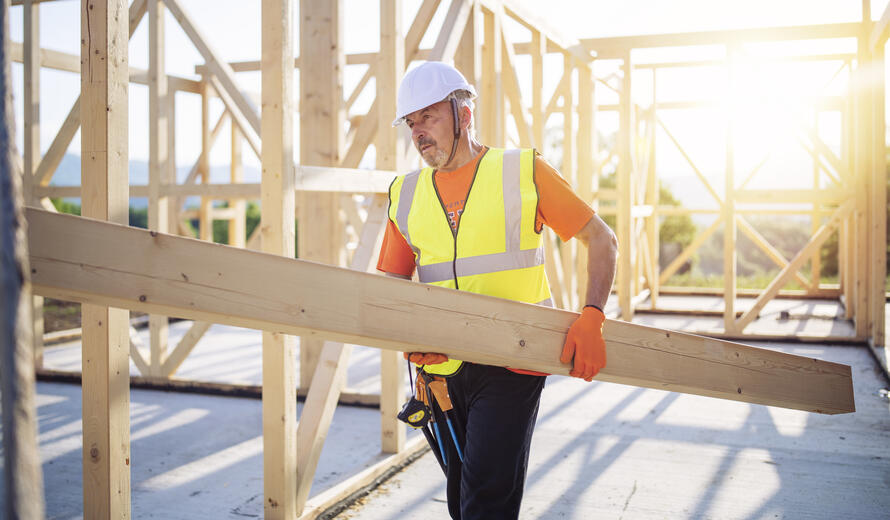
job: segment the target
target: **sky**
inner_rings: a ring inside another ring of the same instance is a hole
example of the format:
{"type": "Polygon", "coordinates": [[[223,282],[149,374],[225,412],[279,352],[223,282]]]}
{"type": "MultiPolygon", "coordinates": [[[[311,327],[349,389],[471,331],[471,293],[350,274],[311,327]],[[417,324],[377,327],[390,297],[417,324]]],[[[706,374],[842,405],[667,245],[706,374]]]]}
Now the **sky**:
{"type": "MultiPolygon", "coordinates": [[[[526,10],[570,38],[583,38],[848,22],[861,21],[862,3],[855,0],[587,0],[517,0],[526,10]]],[[[181,3],[222,58],[232,61],[258,59],[260,51],[260,0],[185,0],[181,3]]],[[[44,69],[41,74],[41,147],[45,152],[69,110],[79,88],[79,78],[74,74],[44,69]]],[[[41,47],[79,54],[79,0],[61,0],[40,4],[41,47]]],[[[740,87],[755,94],[754,99],[780,105],[808,82],[830,80],[836,65],[826,65],[821,71],[801,71],[795,76],[772,82],[786,71],[753,64],[756,79],[740,87]]],[[[344,45],[347,53],[376,51],[378,47],[379,2],[372,0],[345,0],[344,45]]],[[[668,71],[659,74],[659,95],[667,99],[710,97],[726,88],[712,71],[686,71],[682,77],[668,71]]],[[[196,160],[200,138],[199,101],[195,95],[177,95],[177,165],[186,169],[196,160]]],[[[204,62],[168,12],[167,19],[167,66],[170,73],[195,78],[194,65],[204,62]]],[[[130,159],[148,160],[147,87],[130,84],[130,159]]],[[[147,23],[143,21],[130,42],[130,64],[135,67],[147,67],[147,23]]],[[[720,168],[720,158],[707,151],[724,145],[720,132],[709,132],[691,145],[704,163],[711,159],[720,168]]],[[[21,64],[12,65],[20,147],[22,122],[21,64]]],[[[665,120],[673,118],[679,135],[701,129],[695,114],[679,116],[665,114],[665,120]]],[[[672,58],[722,56],[722,49],[671,49],[672,58]]],[[[22,7],[11,7],[11,40],[22,41],[22,7]]],[[[260,89],[259,73],[241,73],[237,78],[243,90],[258,93],[260,89]]],[[[221,138],[211,157],[212,164],[228,164],[228,138],[221,138]]],[[[833,42],[809,52],[847,52],[855,48],[853,42],[833,42]]],[[[404,0],[403,25],[407,28],[421,0],[404,0]]],[[[345,71],[347,93],[364,72],[362,66],[353,66],[345,71]]],[[[752,46],[745,51],[753,57],[771,55],[784,50],[752,46]]],[[[668,51],[640,52],[641,61],[667,59],[668,51]]],[[[871,0],[872,19],[879,18],[889,0],[871,0]]],[[[749,123],[751,132],[769,140],[771,132],[755,131],[763,123],[755,115],[749,123]]],[[[651,89],[645,80],[637,82],[636,96],[645,99],[651,89]]],[[[367,107],[373,96],[373,88],[368,88],[355,105],[367,107]]],[[[554,89],[558,74],[548,74],[545,92],[554,89]]],[[[445,1],[432,25],[441,24],[449,1],[445,1]]],[[[245,164],[255,166],[258,162],[245,146],[245,164]]],[[[517,26],[508,28],[516,34],[515,41],[522,41],[526,33],[517,26]]],[[[684,160],[669,150],[662,156],[679,164],[684,160]]],[[[79,134],[68,151],[79,155],[79,134]]],[[[433,40],[430,34],[421,45],[431,47],[433,40]]],[[[829,90],[839,88],[843,81],[836,80],[829,90]]],[[[217,102],[212,108],[217,115],[222,109],[217,102]]],[[[601,118],[607,130],[610,116],[601,118]]],[[[752,114],[738,107],[741,116],[752,114]]]]}

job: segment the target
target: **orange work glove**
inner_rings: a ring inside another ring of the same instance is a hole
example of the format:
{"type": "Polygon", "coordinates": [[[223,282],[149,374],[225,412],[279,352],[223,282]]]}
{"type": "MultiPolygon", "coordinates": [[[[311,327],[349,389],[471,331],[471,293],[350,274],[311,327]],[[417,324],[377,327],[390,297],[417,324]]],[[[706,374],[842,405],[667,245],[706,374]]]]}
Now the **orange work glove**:
{"type": "Polygon", "coordinates": [[[595,307],[587,306],[569,329],[560,360],[563,363],[573,362],[573,368],[569,374],[573,377],[582,378],[589,382],[606,364],[605,342],[603,336],[603,326],[605,319],[604,313],[595,307]]]}
{"type": "Polygon", "coordinates": [[[411,352],[413,353],[404,352],[403,354],[404,358],[418,365],[430,365],[447,362],[448,358],[445,354],[433,353],[411,352]]]}

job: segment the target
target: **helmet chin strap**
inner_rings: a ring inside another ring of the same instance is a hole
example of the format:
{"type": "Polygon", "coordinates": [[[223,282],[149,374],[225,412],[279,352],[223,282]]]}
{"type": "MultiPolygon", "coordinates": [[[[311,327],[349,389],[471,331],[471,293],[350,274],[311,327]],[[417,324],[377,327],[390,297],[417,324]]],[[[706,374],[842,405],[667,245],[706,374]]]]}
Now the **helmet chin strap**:
{"type": "Polygon", "coordinates": [[[453,117],[454,124],[453,139],[451,152],[449,157],[445,164],[448,165],[454,159],[461,134],[461,131],[459,121],[459,114],[457,101],[454,98],[450,99],[453,117]]]}

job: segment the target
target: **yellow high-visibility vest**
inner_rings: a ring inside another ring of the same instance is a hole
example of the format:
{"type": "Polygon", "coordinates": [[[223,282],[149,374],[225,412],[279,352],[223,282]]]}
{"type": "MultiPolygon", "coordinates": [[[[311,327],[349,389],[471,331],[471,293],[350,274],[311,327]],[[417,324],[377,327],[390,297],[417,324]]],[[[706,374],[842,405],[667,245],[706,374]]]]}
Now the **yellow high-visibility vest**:
{"type": "MultiPolygon", "coordinates": [[[[542,235],[535,230],[538,196],[534,175],[535,153],[533,149],[492,149],[486,151],[479,161],[456,232],[452,232],[447,214],[434,184],[434,170],[428,167],[396,178],[390,188],[389,216],[413,251],[419,280],[424,283],[524,302],[552,306],[551,294],[545,271],[542,235]]],[[[424,366],[425,371],[439,375],[452,375],[461,367],[461,360],[450,360],[445,363],[424,366]]]]}

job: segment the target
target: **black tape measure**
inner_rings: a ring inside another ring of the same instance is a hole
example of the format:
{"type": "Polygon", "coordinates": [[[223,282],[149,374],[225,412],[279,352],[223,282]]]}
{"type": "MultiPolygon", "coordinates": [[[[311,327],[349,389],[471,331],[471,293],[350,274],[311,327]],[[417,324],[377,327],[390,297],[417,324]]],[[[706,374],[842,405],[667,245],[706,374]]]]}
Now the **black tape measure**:
{"type": "Polygon", "coordinates": [[[403,407],[397,417],[403,422],[416,429],[423,428],[429,421],[431,412],[428,406],[416,398],[412,397],[403,407]]]}

